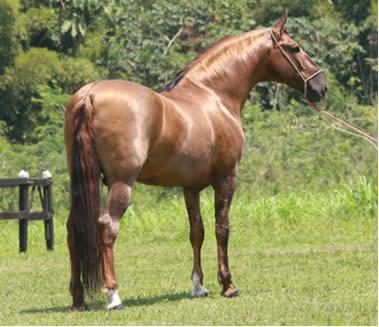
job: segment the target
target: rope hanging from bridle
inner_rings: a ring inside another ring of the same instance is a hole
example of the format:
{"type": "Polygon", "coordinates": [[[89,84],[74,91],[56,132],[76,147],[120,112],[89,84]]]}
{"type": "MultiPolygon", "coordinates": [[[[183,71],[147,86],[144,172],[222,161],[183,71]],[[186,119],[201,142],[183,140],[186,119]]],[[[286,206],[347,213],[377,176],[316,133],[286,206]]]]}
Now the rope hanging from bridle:
{"type": "Polygon", "coordinates": [[[320,113],[335,121],[340,124],[346,126],[354,132],[348,132],[340,130],[344,132],[364,139],[376,148],[376,151],[378,148],[378,139],[368,134],[360,129],[341,119],[333,115],[320,107],[318,104],[307,101],[307,92],[308,82],[322,72],[321,68],[306,78],[302,73],[297,66],[286,52],[279,43],[279,42],[276,38],[272,29],[270,29],[270,33],[272,38],[274,42],[278,47],[280,51],[303,81],[304,83],[304,98],[306,102],[311,108],[320,113]]]}
{"type": "Polygon", "coordinates": [[[341,119],[337,117],[336,117],[327,111],[321,108],[318,104],[314,103],[312,103],[306,100],[307,104],[313,109],[321,114],[325,115],[326,116],[340,124],[345,126],[352,130],[354,132],[347,132],[343,130],[340,130],[344,132],[364,139],[372,145],[378,150],[378,145],[377,147],[378,142],[377,138],[374,137],[368,134],[360,129],[341,119]]]}

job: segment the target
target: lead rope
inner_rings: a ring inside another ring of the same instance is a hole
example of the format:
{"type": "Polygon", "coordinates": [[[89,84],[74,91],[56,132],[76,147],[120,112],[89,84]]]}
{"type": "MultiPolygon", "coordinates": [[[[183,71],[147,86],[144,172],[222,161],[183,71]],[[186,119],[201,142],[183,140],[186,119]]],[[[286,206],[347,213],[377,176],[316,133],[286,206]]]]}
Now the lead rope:
{"type": "Polygon", "coordinates": [[[368,134],[360,129],[341,119],[333,115],[327,111],[321,108],[318,104],[310,102],[306,100],[307,103],[311,108],[319,113],[324,115],[335,121],[340,124],[345,126],[355,132],[348,132],[344,130],[339,130],[345,133],[359,137],[364,139],[368,142],[375,147],[376,150],[378,150],[378,145],[377,147],[378,142],[377,138],[374,137],[368,134]]]}
{"type": "Polygon", "coordinates": [[[338,129],[338,130],[348,134],[356,136],[364,139],[372,145],[378,150],[378,140],[372,136],[363,131],[347,122],[341,119],[336,117],[330,113],[323,109],[318,105],[314,103],[309,102],[306,97],[307,97],[307,85],[309,80],[310,80],[322,72],[321,69],[317,71],[311,75],[309,77],[305,78],[301,71],[300,71],[296,65],[281,46],[273,33],[272,29],[270,29],[270,33],[273,40],[278,47],[281,52],[304,82],[304,98],[308,105],[313,109],[321,114],[326,116],[340,124],[345,126],[349,128],[355,132],[349,132],[342,130],[338,129]]]}

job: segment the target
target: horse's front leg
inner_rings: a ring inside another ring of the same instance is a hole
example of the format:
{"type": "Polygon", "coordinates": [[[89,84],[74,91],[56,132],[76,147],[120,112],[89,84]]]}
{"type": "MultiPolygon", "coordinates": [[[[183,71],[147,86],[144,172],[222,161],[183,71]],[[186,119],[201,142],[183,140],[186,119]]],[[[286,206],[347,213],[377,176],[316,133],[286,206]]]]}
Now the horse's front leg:
{"type": "Polygon", "coordinates": [[[228,263],[228,249],[229,227],[229,212],[233,196],[237,183],[237,168],[235,168],[231,174],[227,176],[218,178],[213,186],[215,191],[215,203],[216,225],[215,229],[217,241],[218,261],[218,274],[219,282],[223,285],[222,295],[226,297],[232,297],[238,294],[237,288],[233,285],[228,263]]]}
{"type": "Polygon", "coordinates": [[[190,224],[190,240],[193,250],[193,264],[192,277],[193,285],[192,296],[205,296],[208,294],[208,290],[203,286],[203,274],[201,266],[201,248],[203,243],[204,237],[204,229],[201,215],[200,210],[200,192],[196,190],[185,188],[184,193],[185,202],[190,224]]]}
{"type": "Polygon", "coordinates": [[[99,232],[100,246],[104,284],[103,292],[107,295],[108,299],[106,306],[107,310],[122,308],[121,300],[118,294],[117,282],[115,274],[113,249],[119,230],[119,223],[120,219],[130,203],[131,189],[129,185],[119,182],[113,184],[110,188],[107,201],[107,207],[105,212],[100,217],[98,222],[99,232]]]}

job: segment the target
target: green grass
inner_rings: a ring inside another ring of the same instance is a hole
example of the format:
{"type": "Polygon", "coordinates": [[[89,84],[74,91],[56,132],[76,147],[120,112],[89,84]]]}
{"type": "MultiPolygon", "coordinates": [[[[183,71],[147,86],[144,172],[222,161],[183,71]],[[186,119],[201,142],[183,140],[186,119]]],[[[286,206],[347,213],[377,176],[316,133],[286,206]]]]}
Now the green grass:
{"type": "Polygon", "coordinates": [[[162,200],[149,192],[149,188],[138,186],[134,196],[134,203],[122,221],[120,234],[116,246],[116,267],[121,296],[126,309],[122,311],[108,312],[103,311],[104,299],[90,302],[90,312],[74,313],[68,311],[70,300],[68,291],[69,269],[68,255],[65,243],[64,214],[59,212],[56,218],[56,249],[52,252],[45,252],[41,225],[38,221],[30,226],[29,250],[27,254],[18,254],[17,225],[13,222],[0,222],[0,296],[2,303],[0,310],[0,324],[53,325],[161,324],[190,325],[209,324],[232,325],[377,325],[377,188],[363,179],[350,186],[344,186],[317,194],[308,192],[256,199],[242,188],[237,194],[233,204],[230,246],[230,264],[235,284],[240,288],[240,296],[232,299],[221,298],[216,276],[217,263],[214,230],[212,195],[208,190],[201,196],[206,236],[203,251],[203,266],[206,287],[211,291],[207,298],[196,299],[190,298],[192,259],[192,252],[188,237],[188,223],[181,195],[174,191],[163,192],[162,200]]]}

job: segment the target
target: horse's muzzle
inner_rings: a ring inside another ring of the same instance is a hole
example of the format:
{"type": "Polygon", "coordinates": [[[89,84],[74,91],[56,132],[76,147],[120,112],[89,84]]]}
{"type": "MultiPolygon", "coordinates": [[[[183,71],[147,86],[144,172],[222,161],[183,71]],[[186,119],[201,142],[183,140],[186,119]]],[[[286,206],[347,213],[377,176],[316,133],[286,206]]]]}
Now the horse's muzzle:
{"type": "Polygon", "coordinates": [[[327,83],[326,80],[322,74],[320,74],[320,75],[316,77],[308,82],[307,96],[306,97],[308,101],[313,102],[317,102],[321,100],[326,96],[328,89],[327,83]]]}

